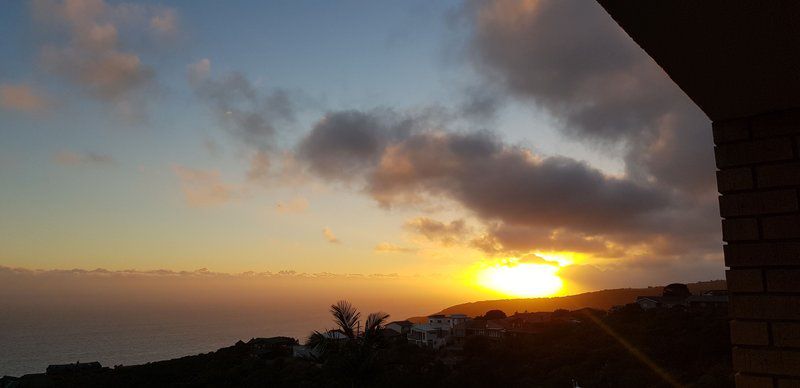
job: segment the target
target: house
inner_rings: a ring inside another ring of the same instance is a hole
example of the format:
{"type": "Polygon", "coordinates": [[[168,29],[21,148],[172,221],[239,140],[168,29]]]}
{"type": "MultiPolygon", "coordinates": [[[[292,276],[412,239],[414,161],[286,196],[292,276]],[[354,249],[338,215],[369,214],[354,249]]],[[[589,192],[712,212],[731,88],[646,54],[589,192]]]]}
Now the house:
{"type": "Polygon", "coordinates": [[[693,295],[685,284],[677,283],[673,283],[664,287],[661,296],[637,296],[636,303],[644,310],[648,310],[656,308],[665,308],[688,307],[687,299],[693,295]]]}
{"type": "MultiPolygon", "coordinates": [[[[291,353],[294,358],[315,359],[322,355],[323,351],[322,346],[316,345],[318,346],[300,345],[295,343],[291,348],[291,353]]],[[[325,341],[344,341],[348,339],[347,335],[338,330],[331,330],[319,333],[325,341]]]]}
{"type": "Polygon", "coordinates": [[[514,314],[508,317],[509,322],[530,323],[543,323],[550,322],[552,319],[553,312],[533,312],[531,313],[527,312],[521,313],[515,312],[514,314]]]}
{"type": "Polygon", "coordinates": [[[662,296],[637,296],[636,303],[644,310],[648,310],[656,308],[667,308],[684,307],[688,306],[686,297],[662,296]]]}
{"type": "Polygon", "coordinates": [[[440,314],[428,315],[428,322],[423,324],[416,324],[411,327],[407,335],[408,341],[418,346],[438,349],[446,345],[452,337],[454,328],[459,325],[468,321],[468,317],[463,314],[452,314],[448,315],[440,314]]]}
{"type": "Polygon", "coordinates": [[[439,325],[434,325],[427,323],[423,324],[415,324],[411,329],[407,337],[409,342],[418,346],[439,349],[445,345],[450,334],[449,328],[448,330],[439,325]]]}
{"type": "Polygon", "coordinates": [[[407,320],[397,321],[391,322],[385,326],[385,328],[393,330],[401,334],[408,334],[408,333],[413,325],[413,323],[407,320]]]}
{"type": "Polygon", "coordinates": [[[252,338],[245,344],[250,347],[250,352],[252,356],[260,358],[271,358],[281,356],[287,356],[293,353],[293,347],[299,343],[296,339],[288,337],[271,337],[269,338],[252,338]]]}
{"type": "Polygon", "coordinates": [[[511,324],[506,319],[488,320],[477,319],[461,322],[453,329],[453,342],[457,345],[462,345],[467,338],[473,336],[484,336],[494,340],[499,340],[504,337],[506,331],[511,328],[511,324]]]}
{"type": "Polygon", "coordinates": [[[79,361],[73,364],[59,364],[49,365],[46,370],[46,375],[56,375],[72,373],[83,372],[92,372],[99,371],[103,369],[100,363],[96,362],[82,363],[79,361]]]}
{"type": "Polygon", "coordinates": [[[701,295],[694,295],[687,298],[687,303],[690,309],[698,310],[699,309],[723,310],[728,308],[729,299],[726,291],[709,291],[701,295]]]}

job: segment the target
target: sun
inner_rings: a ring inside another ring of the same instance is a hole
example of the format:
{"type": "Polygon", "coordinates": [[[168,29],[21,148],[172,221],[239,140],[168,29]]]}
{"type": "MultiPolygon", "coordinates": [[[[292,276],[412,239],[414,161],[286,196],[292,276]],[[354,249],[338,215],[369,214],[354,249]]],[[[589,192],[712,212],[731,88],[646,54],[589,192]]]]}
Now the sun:
{"type": "Polygon", "coordinates": [[[563,288],[563,281],[558,275],[559,268],[557,265],[526,263],[520,263],[513,260],[506,260],[479,270],[475,279],[478,285],[508,296],[517,297],[545,297],[557,294],[563,288]]]}

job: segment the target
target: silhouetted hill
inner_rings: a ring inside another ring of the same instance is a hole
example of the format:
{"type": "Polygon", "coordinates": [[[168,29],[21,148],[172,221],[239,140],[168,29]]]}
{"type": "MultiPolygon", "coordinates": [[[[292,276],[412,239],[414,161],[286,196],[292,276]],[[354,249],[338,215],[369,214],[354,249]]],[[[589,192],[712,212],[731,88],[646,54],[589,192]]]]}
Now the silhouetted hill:
{"type": "MultiPolygon", "coordinates": [[[[616,305],[623,305],[634,302],[637,296],[654,295],[661,295],[663,287],[611,289],[560,297],[492,300],[464,303],[446,308],[436,313],[445,314],[465,314],[469,316],[479,316],[490,310],[497,309],[501,310],[508,314],[519,312],[553,311],[559,309],[575,310],[583,308],[592,308],[605,310],[616,305]]],[[[727,289],[725,279],[686,284],[694,295],[707,291],[727,289]]],[[[408,319],[415,322],[425,321],[426,317],[413,317],[408,319]]]]}

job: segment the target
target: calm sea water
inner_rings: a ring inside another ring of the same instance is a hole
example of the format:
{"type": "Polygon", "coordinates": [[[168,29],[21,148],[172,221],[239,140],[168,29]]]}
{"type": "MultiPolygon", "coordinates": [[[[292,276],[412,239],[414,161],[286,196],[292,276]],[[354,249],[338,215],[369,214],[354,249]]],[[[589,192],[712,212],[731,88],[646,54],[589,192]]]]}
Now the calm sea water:
{"type": "Polygon", "coordinates": [[[51,364],[99,361],[103,366],[132,365],[209,352],[255,337],[288,336],[304,341],[312,331],[334,328],[328,311],[330,305],[340,299],[349,300],[365,314],[376,311],[388,312],[393,320],[432,313],[469,297],[442,291],[444,287],[412,278],[392,278],[364,276],[261,276],[192,274],[188,275],[163,275],[74,271],[32,271],[7,269],[0,266],[0,375],[18,376],[30,373],[41,373],[51,364]]]}
{"type": "Polygon", "coordinates": [[[240,339],[284,335],[302,339],[312,330],[330,326],[329,319],[324,310],[317,313],[284,313],[277,311],[258,313],[249,312],[217,314],[212,312],[168,315],[149,313],[141,315],[105,315],[101,312],[93,314],[54,314],[40,313],[23,316],[0,318],[0,375],[18,375],[43,372],[48,364],[99,361],[105,366],[137,364],[212,351],[225,346],[230,346],[240,339]]]}

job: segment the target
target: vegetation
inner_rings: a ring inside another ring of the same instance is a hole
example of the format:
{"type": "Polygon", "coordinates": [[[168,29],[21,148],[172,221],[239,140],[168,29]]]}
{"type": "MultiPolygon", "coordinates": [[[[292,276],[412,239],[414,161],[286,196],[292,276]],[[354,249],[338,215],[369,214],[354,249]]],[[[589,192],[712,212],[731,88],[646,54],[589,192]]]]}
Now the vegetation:
{"type": "Polygon", "coordinates": [[[369,386],[435,386],[473,387],[482,386],[571,387],[573,379],[584,387],[670,387],[669,379],[682,386],[707,387],[732,387],[727,319],[724,312],[659,309],[643,312],[635,304],[610,314],[599,310],[559,311],[557,315],[568,317],[544,324],[538,335],[493,341],[486,337],[469,337],[461,350],[434,351],[415,347],[402,341],[383,341],[378,333],[386,314],[376,314],[373,319],[367,318],[362,335],[358,331],[360,315],[350,304],[339,302],[331,308],[339,331],[353,334],[329,348],[319,360],[304,360],[285,355],[266,358],[253,357],[252,350],[244,342],[212,353],[143,365],[109,369],[99,373],[58,377],[58,385],[90,387],[109,386],[317,386],[340,387],[369,386]]]}

